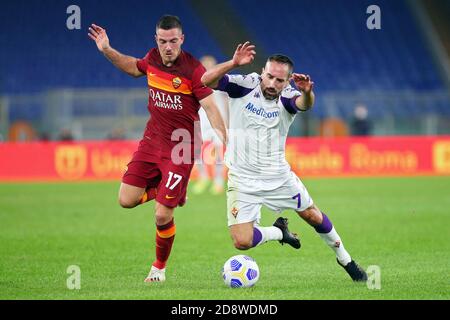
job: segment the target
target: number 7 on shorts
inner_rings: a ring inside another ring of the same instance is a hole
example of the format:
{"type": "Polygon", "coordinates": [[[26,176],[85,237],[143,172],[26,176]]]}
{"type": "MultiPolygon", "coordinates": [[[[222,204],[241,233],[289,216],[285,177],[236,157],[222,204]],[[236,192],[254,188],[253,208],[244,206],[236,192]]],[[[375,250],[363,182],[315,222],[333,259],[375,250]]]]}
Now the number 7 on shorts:
{"type": "Polygon", "coordinates": [[[299,192],[298,194],[292,197],[292,199],[296,199],[297,198],[298,200],[297,205],[297,209],[300,209],[301,205],[301,195],[299,192]]]}

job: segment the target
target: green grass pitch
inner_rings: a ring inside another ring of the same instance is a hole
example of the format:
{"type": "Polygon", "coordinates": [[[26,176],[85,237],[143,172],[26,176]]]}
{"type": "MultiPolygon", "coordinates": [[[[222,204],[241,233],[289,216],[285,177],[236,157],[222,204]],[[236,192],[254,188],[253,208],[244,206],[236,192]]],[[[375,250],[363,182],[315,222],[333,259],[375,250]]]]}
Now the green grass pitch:
{"type": "MultiPolygon", "coordinates": [[[[313,229],[291,212],[282,214],[290,219],[290,229],[301,234],[302,248],[298,250],[272,242],[245,252],[257,260],[262,275],[256,286],[248,289],[232,289],[225,287],[220,274],[222,265],[230,256],[243,253],[233,248],[226,224],[226,196],[190,195],[186,206],[176,210],[177,234],[167,270],[167,281],[162,284],[147,284],[143,282],[154,256],[155,227],[153,221],[154,204],[150,203],[131,210],[121,209],[116,202],[119,182],[61,183],[0,184],[0,299],[194,299],[277,299],[450,299],[450,177],[407,177],[399,178],[310,179],[304,181],[317,205],[328,215],[340,234],[348,251],[362,266],[377,265],[381,271],[381,290],[371,290],[364,284],[355,284],[337,264],[333,253],[321,240],[313,229]],[[66,271],[69,265],[78,265],[81,271],[81,290],[69,290],[65,284],[69,275],[66,271]]],[[[274,223],[275,215],[264,209],[262,222],[266,225],[274,223]]]]}

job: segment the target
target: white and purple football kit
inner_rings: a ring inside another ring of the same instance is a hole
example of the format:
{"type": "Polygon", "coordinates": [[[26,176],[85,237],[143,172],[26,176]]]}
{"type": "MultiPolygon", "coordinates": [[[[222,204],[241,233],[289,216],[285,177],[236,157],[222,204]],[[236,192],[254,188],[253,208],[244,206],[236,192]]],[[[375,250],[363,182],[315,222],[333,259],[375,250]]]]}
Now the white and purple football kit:
{"type": "Polygon", "coordinates": [[[262,204],[277,213],[287,209],[302,211],[311,206],[313,202],[306,188],[300,180],[291,169],[285,157],[285,146],[289,128],[293,121],[298,110],[295,105],[295,100],[301,93],[290,85],[282,91],[280,97],[274,100],[269,100],[264,97],[260,84],[262,78],[256,73],[245,75],[226,75],[220,80],[216,90],[227,92],[229,96],[229,136],[225,158],[225,163],[229,169],[227,197],[228,226],[253,221],[259,225],[262,204]]]}
{"type": "MultiPolygon", "coordinates": [[[[212,127],[204,109],[200,108],[198,112],[200,120],[201,129],[202,137],[203,142],[209,141],[213,142],[219,146],[222,146],[222,141],[217,135],[215,131],[212,127]]],[[[224,121],[226,129],[228,126],[228,98],[226,93],[214,90],[214,99],[218,107],[221,116],[224,121]]]]}

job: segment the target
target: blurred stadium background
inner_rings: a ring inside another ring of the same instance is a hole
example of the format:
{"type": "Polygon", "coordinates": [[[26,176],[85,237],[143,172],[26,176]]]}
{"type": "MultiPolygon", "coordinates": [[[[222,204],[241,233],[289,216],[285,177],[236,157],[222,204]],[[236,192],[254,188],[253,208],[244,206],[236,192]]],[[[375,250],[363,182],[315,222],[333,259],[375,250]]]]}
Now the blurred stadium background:
{"type": "Polygon", "coordinates": [[[268,53],[282,52],[292,57],[296,64],[296,70],[312,75],[316,84],[317,103],[313,111],[298,117],[290,132],[290,136],[351,135],[355,106],[363,105],[367,108],[373,135],[433,135],[450,134],[450,75],[449,58],[450,48],[449,31],[450,2],[442,0],[425,1],[387,0],[307,1],[287,0],[275,5],[270,1],[245,0],[213,1],[196,0],[150,1],[94,1],[80,0],[75,3],[81,8],[81,30],[66,29],[67,7],[74,3],[70,1],[2,1],[0,52],[0,141],[57,140],[69,132],[75,140],[101,140],[115,134],[128,139],[140,138],[147,119],[147,94],[145,78],[133,79],[115,69],[99,52],[87,36],[87,27],[92,21],[107,28],[112,46],[129,55],[141,57],[153,46],[154,24],[161,15],[167,13],[177,14],[182,20],[186,37],[184,49],[199,57],[209,53],[221,61],[230,57],[237,43],[249,39],[257,44],[258,58],[250,70],[260,70],[268,53]],[[381,9],[381,30],[370,30],[366,27],[367,7],[376,3],[381,9]]]}

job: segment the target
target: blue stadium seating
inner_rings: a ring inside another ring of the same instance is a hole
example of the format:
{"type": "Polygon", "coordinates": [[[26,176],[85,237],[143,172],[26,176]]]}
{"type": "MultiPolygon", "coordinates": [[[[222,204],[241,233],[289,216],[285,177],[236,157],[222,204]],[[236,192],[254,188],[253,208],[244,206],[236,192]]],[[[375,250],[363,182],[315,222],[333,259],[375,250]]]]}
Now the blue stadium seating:
{"type": "Polygon", "coordinates": [[[70,30],[66,29],[66,20],[69,16],[66,12],[67,7],[74,2],[66,0],[21,0],[2,2],[2,19],[0,19],[0,92],[14,93],[33,92],[58,87],[139,87],[146,84],[144,79],[136,80],[115,70],[110,64],[97,50],[95,44],[87,36],[87,29],[92,21],[107,28],[112,46],[125,53],[138,57],[144,56],[148,49],[154,46],[154,27],[159,17],[166,13],[178,15],[182,19],[186,40],[183,48],[198,57],[204,54],[211,54],[222,60],[224,58],[219,48],[186,1],[174,0],[161,2],[138,0],[116,1],[110,0],[80,0],[75,2],[81,10],[82,30],[70,30]]]}
{"type": "Polygon", "coordinates": [[[230,0],[248,29],[268,53],[282,52],[292,57],[297,66],[296,70],[313,74],[319,90],[379,90],[402,89],[425,90],[443,88],[443,83],[439,77],[430,52],[407,4],[401,0],[394,1],[382,0],[375,2],[381,9],[381,30],[369,30],[366,26],[366,20],[369,16],[365,11],[374,1],[360,0],[334,1],[330,0],[302,1],[283,1],[279,6],[270,1],[249,0],[245,1],[230,0]]]}
{"type": "MultiPolygon", "coordinates": [[[[270,53],[280,52],[290,55],[296,63],[296,70],[312,74],[320,97],[329,91],[439,90],[445,88],[431,55],[430,50],[405,0],[379,0],[375,3],[381,7],[381,30],[370,30],[366,29],[367,7],[373,2],[366,0],[347,0],[343,1],[325,0],[308,1],[304,0],[288,0],[275,4],[271,1],[259,0],[229,0],[254,40],[264,47],[264,51],[270,53]]],[[[206,53],[211,54],[222,60],[226,58],[187,1],[182,0],[160,1],[130,0],[79,0],[75,3],[81,8],[82,30],[67,30],[66,25],[66,8],[74,2],[67,0],[19,0],[2,3],[2,18],[0,22],[0,93],[32,93],[48,89],[70,87],[80,88],[103,87],[145,87],[145,79],[134,79],[117,71],[97,50],[94,43],[87,37],[87,29],[91,22],[104,26],[108,32],[112,45],[124,53],[139,57],[143,56],[153,44],[154,24],[160,16],[166,13],[176,14],[182,19],[186,36],[185,49],[198,57],[206,53]]],[[[394,113],[398,110],[413,115],[428,110],[442,114],[450,114],[448,101],[428,106],[421,105],[426,102],[411,101],[409,108],[386,108],[370,101],[368,96],[364,101],[369,107],[371,116],[377,117],[389,112],[394,113]]],[[[350,118],[354,105],[343,103],[338,105],[339,117],[350,118]]],[[[324,117],[326,113],[323,102],[319,97],[314,113],[317,117],[324,117]]],[[[81,106],[73,111],[80,115],[87,111],[81,106]]],[[[146,109],[139,105],[135,109],[145,113],[146,109]]],[[[10,117],[18,117],[12,108],[10,117]]],[[[88,112],[95,112],[91,105],[88,112]]]]}
{"type": "MultiPolygon", "coordinates": [[[[311,74],[314,79],[319,98],[313,111],[316,116],[322,118],[328,115],[324,103],[320,98],[324,93],[332,91],[374,91],[413,90],[417,92],[425,90],[445,90],[445,85],[439,76],[438,67],[434,62],[429,48],[406,1],[402,0],[391,1],[387,0],[375,1],[381,9],[381,30],[369,30],[366,26],[366,21],[369,16],[366,12],[368,6],[375,2],[366,0],[351,0],[339,1],[327,0],[305,1],[283,1],[279,6],[270,1],[248,0],[230,0],[248,30],[267,53],[283,53],[289,55],[295,62],[297,71],[311,74]]],[[[450,106],[448,100],[442,99],[442,105],[423,106],[422,102],[411,100],[409,107],[389,108],[372,103],[369,96],[362,100],[369,108],[371,117],[380,117],[388,113],[397,116],[417,114],[426,110],[450,116],[450,106]]],[[[338,105],[339,117],[346,119],[350,119],[355,104],[343,103],[338,105]]]]}

